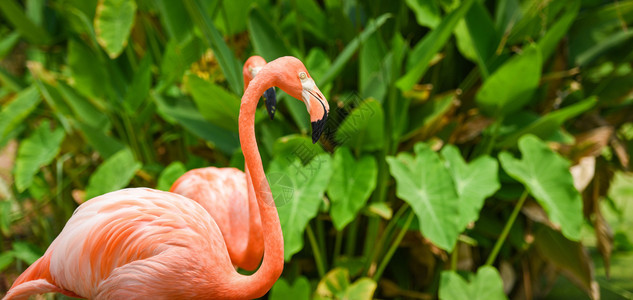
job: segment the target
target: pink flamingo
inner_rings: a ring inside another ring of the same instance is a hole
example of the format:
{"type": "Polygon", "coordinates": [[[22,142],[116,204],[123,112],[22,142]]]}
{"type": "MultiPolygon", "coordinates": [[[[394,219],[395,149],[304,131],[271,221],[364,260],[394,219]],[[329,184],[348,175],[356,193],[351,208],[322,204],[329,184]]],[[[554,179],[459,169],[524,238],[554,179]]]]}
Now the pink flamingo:
{"type": "Polygon", "coordinates": [[[329,106],[302,63],[294,57],[283,57],[268,63],[252,81],[242,98],[239,120],[240,140],[260,211],[263,228],[264,248],[263,260],[258,270],[249,276],[239,274],[233,267],[221,232],[213,218],[197,203],[177,194],[144,188],[126,189],[106,194],[87,201],[78,208],[44,255],[33,264],[16,280],[4,299],[26,299],[29,295],[50,292],[57,292],[72,296],[103,299],[153,299],[202,298],[245,299],[261,297],[271,288],[283,270],[283,239],[278,215],[263,168],[254,133],[254,117],[259,96],[268,88],[276,86],[305,103],[311,118],[313,130],[313,141],[317,140],[326,120],[329,106]]]}
{"type": "MultiPolygon", "coordinates": [[[[240,268],[251,271],[257,268],[262,258],[264,247],[261,220],[252,184],[245,173],[235,168],[225,168],[208,167],[190,170],[174,182],[170,191],[184,196],[198,202],[213,218],[222,232],[232,263],[240,268]],[[248,206],[248,210],[243,209],[248,206]]],[[[243,76],[246,90],[250,82],[267,62],[260,56],[252,56],[245,63],[243,69],[243,76]]],[[[276,100],[274,88],[269,88],[264,94],[266,105],[270,118],[273,118],[275,112],[276,100]]]]}

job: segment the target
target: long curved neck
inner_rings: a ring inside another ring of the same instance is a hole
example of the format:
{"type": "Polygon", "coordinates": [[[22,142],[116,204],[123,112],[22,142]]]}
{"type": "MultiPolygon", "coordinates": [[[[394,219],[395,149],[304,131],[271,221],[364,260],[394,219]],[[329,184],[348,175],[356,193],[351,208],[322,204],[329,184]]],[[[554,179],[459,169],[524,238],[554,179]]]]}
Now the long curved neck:
{"type": "Polygon", "coordinates": [[[242,98],[239,119],[239,137],[247,168],[256,196],[264,230],[264,256],[260,268],[252,276],[243,276],[236,272],[230,286],[225,287],[248,298],[257,298],[263,296],[273,285],[282,273],[284,264],[283,245],[283,238],[279,218],[264,171],[255,136],[254,123],[257,104],[260,97],[266,90],[274,85],[274,78],[265,73],[260,76],[256,76],[250,83],[242,98]]]}

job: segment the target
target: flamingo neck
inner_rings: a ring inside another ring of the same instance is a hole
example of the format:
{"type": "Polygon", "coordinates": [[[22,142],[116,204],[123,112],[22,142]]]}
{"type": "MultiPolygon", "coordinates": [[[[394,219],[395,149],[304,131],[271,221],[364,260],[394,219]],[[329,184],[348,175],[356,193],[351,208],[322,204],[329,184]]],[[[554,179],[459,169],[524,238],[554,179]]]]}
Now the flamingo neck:
{"type": "Polygon", "coordinates": [[[235,272],[231,286],[227,287],[239,294],[252,298],[262,297],[273,285],[282,273],[284,264],[283,245],[283,238],[279,218],[264,171],[255,136],[254,123],[257,104],[260,97],[267,89],[274,86],[274,78],[270,76],[256,76],[249,84],[242,98],[239,119],[239,137],[245,160],[245,168],[253,186],[258,205],[262,223],[264,243],[264,254],[262,263],[259,269],[250,276],[243,276],[235,272]]]}

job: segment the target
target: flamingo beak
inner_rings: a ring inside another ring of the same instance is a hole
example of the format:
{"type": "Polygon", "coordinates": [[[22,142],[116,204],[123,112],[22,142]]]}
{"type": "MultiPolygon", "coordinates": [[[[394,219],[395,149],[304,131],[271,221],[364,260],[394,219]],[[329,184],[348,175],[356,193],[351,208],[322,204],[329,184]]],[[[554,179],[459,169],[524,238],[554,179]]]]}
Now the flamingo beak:
{"type": "Polygon", "coordinates": [[[269,116],[271,120],[273,120],[275,115],[277,102],[275,89],[273,86],[264,92],[263,96],[265,101],[267,111],[269,116]]]}
{"type": "Polygon", "coordinates": [[[311,122],[312,132],[312,139],[314,145],[320,138],[324,130],[327,119],[328,114],[327,111],[324,111],[324,115],[321,119],[314,122],[311,122]]]}

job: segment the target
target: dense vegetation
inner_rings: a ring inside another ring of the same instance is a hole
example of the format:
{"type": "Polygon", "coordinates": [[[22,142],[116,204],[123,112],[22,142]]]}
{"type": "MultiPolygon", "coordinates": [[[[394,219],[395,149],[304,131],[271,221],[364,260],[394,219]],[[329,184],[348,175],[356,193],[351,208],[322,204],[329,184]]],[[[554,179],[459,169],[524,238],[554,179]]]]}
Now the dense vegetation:
{"type": "Polygon", "coordinates": [[[126,186],[145,186],[166,190],[186,169],[215,166],[244,168],[237,133],[237,119],[242,89],[241,65],[250,55],[260,55],[269,61],[288,54],[301,58],[331,105],[330,117],[323,138],[313,146],[305,106],[278,90],[279,108],[274,120],[269,120],[263,107],[258,112],[256,129],[262,157],[275,196],[284,235],[286,264],[283,275],[268,296],[273,299],[354,298],[529,299],[535,297],[633,299],[633,177],[630,173],[633,138],[633,1],[571,0],[411,0],[401,1],[345,0],[212,1],[192,0],[1,0],[0,5],[0,213],[0,294],[6,291],[16,276],[43,253],[81,201],[126,186]]]}

